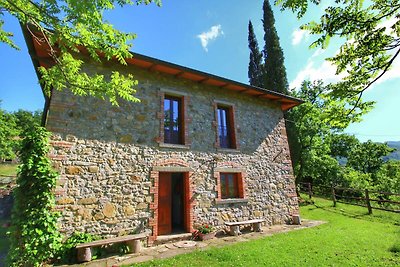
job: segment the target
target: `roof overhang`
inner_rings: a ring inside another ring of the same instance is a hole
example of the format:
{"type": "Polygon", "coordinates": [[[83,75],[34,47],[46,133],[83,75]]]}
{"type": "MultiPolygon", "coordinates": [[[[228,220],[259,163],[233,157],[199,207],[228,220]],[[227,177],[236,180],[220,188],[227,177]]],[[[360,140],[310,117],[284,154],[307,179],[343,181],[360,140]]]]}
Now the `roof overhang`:
{"type": "MultiPolygon", "coordinates": [[[[278,103],[283,111],[287,110],[304,102],[303,100],[276,92],[262,88],[249,85],[211,74],[168,62],[157,59],[132,52],[132,58],[125,59],[128,64],[140,68],[145,69],[151,72],[157,72],[172,76],[181,79],[189,80],[196,83],[214,87],[219,90],[227,90],[240,93],[261,99],[269,100],[278,103]]],[[[31,57],[39,79],[41,75],[37,72],[37,68],[41,66],[46,67],[53,65],[53,61],[49,53],[49,46],[41,39],[32,36],[32,32],[28,30],[26,26],[22,26],[23,33],[27,44],[29,53],[31,57]]],[[[85,53],[85,49],[81,48],[79,49],[85,53]]]]}

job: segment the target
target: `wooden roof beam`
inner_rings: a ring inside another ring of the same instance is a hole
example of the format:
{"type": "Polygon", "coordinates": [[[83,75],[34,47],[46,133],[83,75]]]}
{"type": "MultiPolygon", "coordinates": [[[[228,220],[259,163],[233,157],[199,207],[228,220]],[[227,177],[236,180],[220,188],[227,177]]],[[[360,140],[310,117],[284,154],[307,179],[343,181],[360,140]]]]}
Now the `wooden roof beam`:
{"type": "Polygon", "coordinates": [[[149,67],[148,66],[147,70],[152,71],[154,71],[157,65],[158,64],[154,63],[149,67]]]}
{"type": "Polygon", "coordinates": [[[209,80],[211,79],[209,78],[204,78],[198,81],[197,82],[201,84],[202,84],[208,81],[209,80]]]}
{"type": "Polygon", "coordinates": [[[260,98],[264,96],[268,96],[268,94],[262,93],[260,93],[260,94],[256,96],[256,97],[260,98]]]}
{"type": "Polygon", "coordinates": [[[179,71],[178,73],[174,75],[174,77],[179,78],[183,76],[185,72],[183,71],[179,71]]]}
{"type": "Polygon", "coordinates": [[[244,93],[251,90],[252,89],[246,89],[239,91],[239,93],[244,93]]]}

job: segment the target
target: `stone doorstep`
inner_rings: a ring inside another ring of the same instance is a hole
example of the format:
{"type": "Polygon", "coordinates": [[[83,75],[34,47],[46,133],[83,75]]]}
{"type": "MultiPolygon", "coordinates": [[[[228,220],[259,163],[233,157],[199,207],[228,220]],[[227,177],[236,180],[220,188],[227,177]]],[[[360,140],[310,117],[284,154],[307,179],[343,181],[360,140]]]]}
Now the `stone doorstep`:
{"type": "Polygon", "coordinates": [[[95,260],[87,263],[75,265],[69,265],[75,267],[81,266],[90,267],[102,267],[119,266],[149,261],[155,259],[161,259],[173,257],[180,254],[189,253],[197,249],[205,249],[208,247],[219,247],[240,242],[244,242],[279,233],[288,232],[294,230],[298,230],[318,226],[325,223],[324,221],[320,221],[302,220],[302,225],[280,225],[266,226],[262,227],[262,232],[245,232],[239,236],[229,236],[229,235],[217,237],[206,241],[200,241],[196,242],[196,246],[187,248],[176,246],[179,241],[174,243],[162,244],[156,246],[145,248],[139,253],[133,254],[128,254],[121,256],[113,256],[108,258],[95,260]]]}
{"type": "Polygon", "coordinates": [[[178,234],[175,234],[159,236],[157,238],[154,242],[155,247],[156,246],[164,244],[171,243],[184,240],[190,240],[191,236],[192,238],[192,233],[182,233],[178,234]]]}

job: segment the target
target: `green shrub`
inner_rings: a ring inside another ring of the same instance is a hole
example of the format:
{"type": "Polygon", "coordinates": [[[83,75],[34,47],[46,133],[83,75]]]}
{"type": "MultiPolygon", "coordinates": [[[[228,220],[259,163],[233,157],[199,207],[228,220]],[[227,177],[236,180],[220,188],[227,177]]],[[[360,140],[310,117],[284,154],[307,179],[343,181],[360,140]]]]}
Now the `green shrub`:
{"type": "MultiPolygon", "coordinates": [[[[77,255],[77,251],[75,248],[78,244],[90,242],[101,239],[97,236],[94,236],[90,234],[84,233],[76,232],[73,234],[63,243],[59,252],[58,258],[61,263],[75,263],[76,261],[77,255]]],[[[93,251],[93,258],[94,258],[98,255],[96,248],[94,248],[93,251]]]]}
{"type": "Polygon", "coordinates": [[[400,241],[396,242],[390,249],[390,252],[397,253],[399,253],[400,255],[400,241]]]}
{"type": "MultiPolygon", "coordinates": [[[[76,246],[83,243],[86,243],[101,239],[100,236],[93,235],[85,233],[76,232],[63,242],[63,243],[58,256],[58,262],[63,264],[67,264],[76,263],[77,253],[76,246]]],[[[129,247],[124,243],[111,244],[113,245],[94,247],[92,249],[92,259],[102,258],[108,255],[117,253],[118,254],[125,254],[129,252],[129,247]]]]}

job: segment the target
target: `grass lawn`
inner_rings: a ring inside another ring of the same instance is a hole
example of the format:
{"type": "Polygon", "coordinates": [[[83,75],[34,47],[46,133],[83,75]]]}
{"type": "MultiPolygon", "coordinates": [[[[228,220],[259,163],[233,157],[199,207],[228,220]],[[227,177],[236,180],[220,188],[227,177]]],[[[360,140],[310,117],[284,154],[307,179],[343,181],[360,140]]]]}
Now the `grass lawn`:
{"type": "Polygon", "coordinates": [[[16,171],[18,164],[13,164],[4,163],[0,164],[0,176],[14,176],[16,175],[16,171]]]}
{"type": "Polygon", "coordinates": [[[367,215],[367,209],[361,207],[339,204],[333,209],[331,201],[315,198],[315,205],[301,206],[301,216],[307,219],[324,220],[329,222],[317,227],[279,234],[254,241],[243,242],[221,248],[211,248],[206,250],[178,256],[169,259],[146,262],[135,266],[262,266],[400,266],[400,214],[373,210],[374,215],[367,215]]]}

